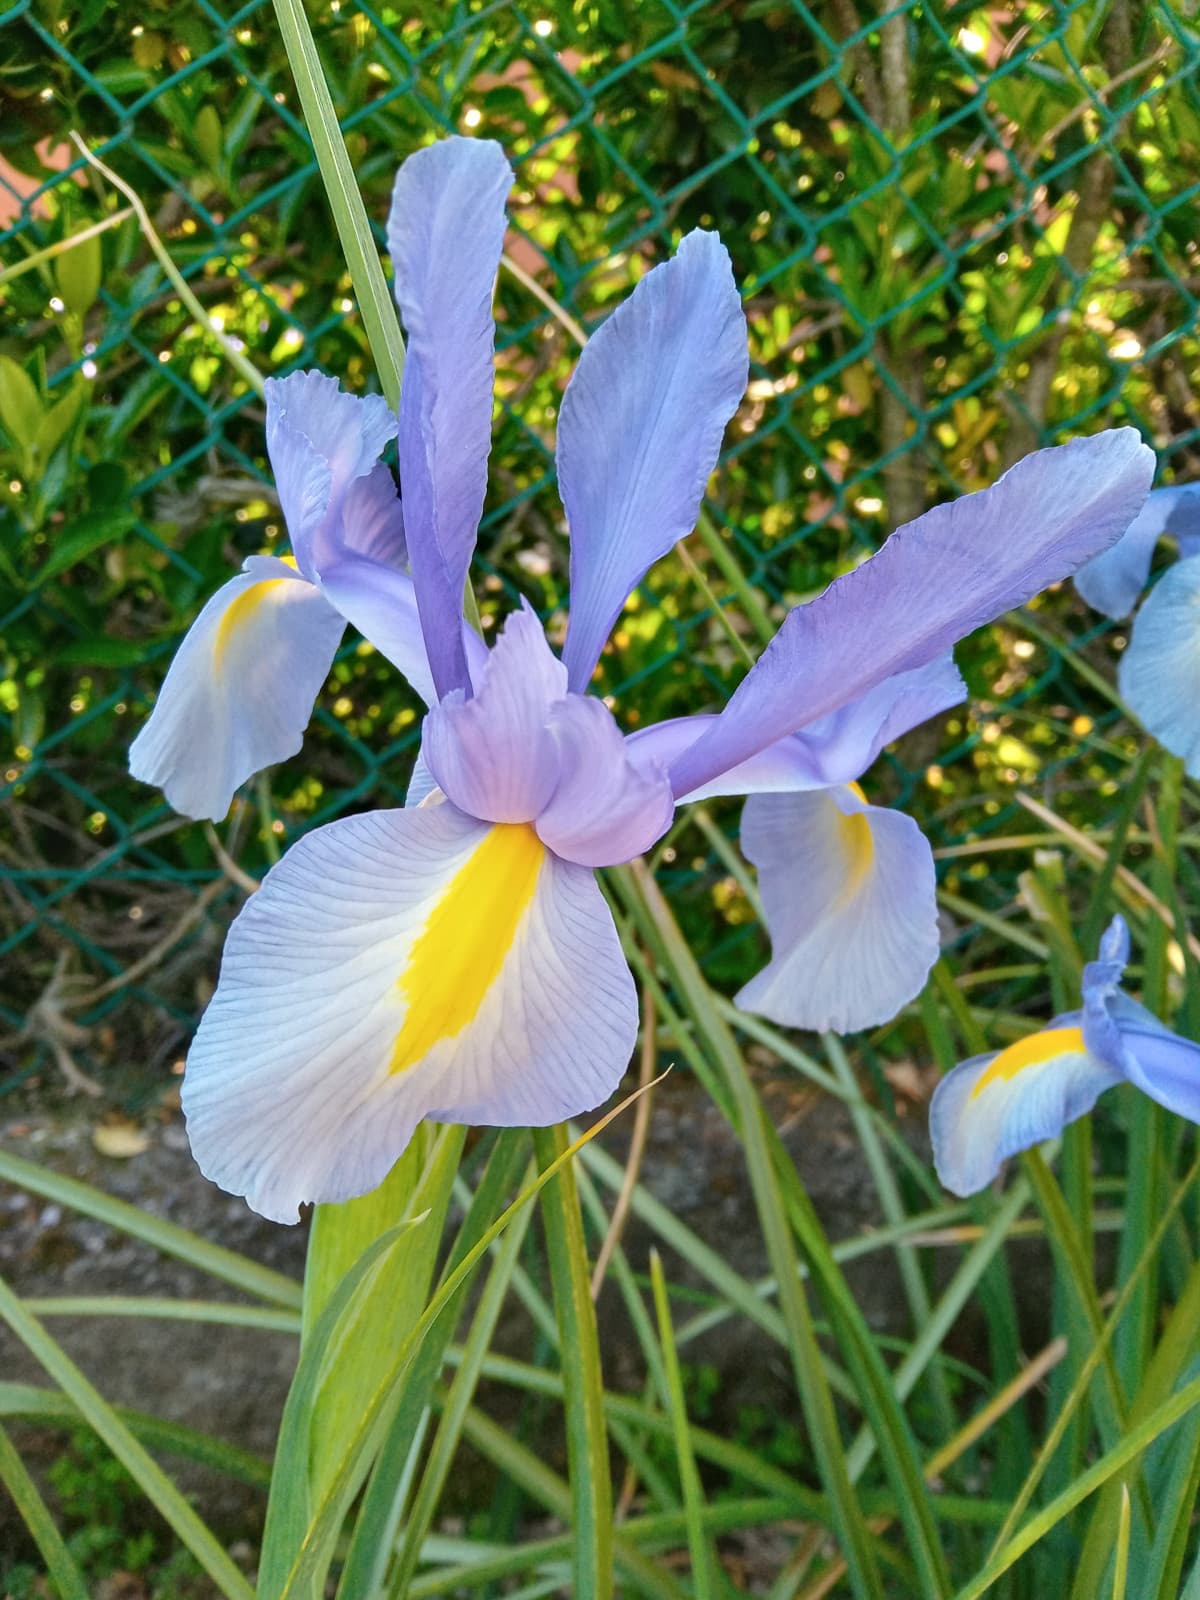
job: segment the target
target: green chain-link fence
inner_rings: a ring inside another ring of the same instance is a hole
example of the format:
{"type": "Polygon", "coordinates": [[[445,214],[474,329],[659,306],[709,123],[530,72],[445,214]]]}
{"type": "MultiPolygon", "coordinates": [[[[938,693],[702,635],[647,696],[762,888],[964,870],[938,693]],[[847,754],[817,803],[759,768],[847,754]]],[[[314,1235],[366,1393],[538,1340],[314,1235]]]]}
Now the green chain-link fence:
{"type": "MultiPolygon", "coordinates": [[[[627,723],[703,709],[743,670],[727,628],[757,637],[734,586],[738,568],[761,595],[760,630],[934,500],[985,484],[1025,450],[1076,431],[1132,420],[1160,450],[1165,479],[1194,477],[1200,448],[1195,407],[1200,39],[1183,0],[980,6],[837,0],[564,0],[391,6],[324,0],[310,14],[370,216],[379,225],[403,154],[447,129],[501,139],[519,174],[501,283],[498,415],[480,585],[487,626],[523,592],[562,627],[567,547],[551,471],[555,412],[580,329],[590,327],[689,226],[717,227],[731,250],[752,326],[752,379],[709,503],[716,535],[661,565],[643,587],[603,662],[604,688],[627,723]]],[[[0,386],[0,592],[4,1043],[13,1081],[71,1063],[136,1092],[159,1092],[213,980],[221,933],[240,897],[236,869],[257,874],[295,831],[352,808],[401,800],[419,708],[377,656],[348,642],[301,756],[244,793],[220,835],[180,821],[125,775],[125,755],[182,629],[242,556],[282,537],[264,456],[261,405],[212,334],[218,327],[263,374],[316,363],[358,389],[375,381],[269,4],[24,0],[0,17],[0,217],[6,217],[0,386]],[[205,311],[195,317],[156,259],[138,204],[205,311]],[[71,129],[132,192],[137,203],[66,141],[71,129]]],[[[960,652],[974,706],[907,739],[871,779],[876,791],[912,806],[944,847],[945,886],[994,914],[1011,904],[1018,858],[960,851],[1000,829],[1030,833],[1012,792],[1030,785],[1077,822],[1104,823],[1138,741],[1103,691],[1121,641],[1064,591],[1018,626],[991,629],[960,652]]],[[[736,978],[761,935],[694,826],[669,852],[670,879],[714,979],[736,978]]]]}

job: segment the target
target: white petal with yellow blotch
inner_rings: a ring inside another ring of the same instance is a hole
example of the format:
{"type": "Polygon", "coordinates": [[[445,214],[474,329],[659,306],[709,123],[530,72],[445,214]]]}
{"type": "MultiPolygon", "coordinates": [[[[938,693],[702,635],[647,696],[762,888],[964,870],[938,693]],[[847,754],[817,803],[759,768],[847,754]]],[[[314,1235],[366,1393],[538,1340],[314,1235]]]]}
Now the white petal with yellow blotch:
{"type": "Polygon", "coordinates": [[[939,951],[935,873],[930,847],[915,823],[902,813],[868,805],[854,784],[810,792],[751,794],[744,809],[741,833],[742,850],[756,867],[773,954],[770,963],[737,994],[736,1004],[782,1024],[816,1030],[851,1031],[885,1022],[918,993],[939,951]]]}
{"type": "Polygon", "coordinates": [[[302,838],[270,873],[235,921],[226,946],[219,985],[189,1054],[182,1099],[193,1153],[205,1174],[270,1219],[293,1222],[302,1201],[344,1201],[380,1184],[423,1118],[504,1126],[549,1124],[600,1105],[618,1085],[637,1039],[636,993],[610,913],[590,870],[557,859],[525,824],[485,825],[444,803],[418,809],[374,812],[337,821],[302,838]]]}
{"type": "Polygon", "coordinates": [[[930,1129],[936,1169],[945,1188],[963,1197],[985,1188],[997,1175],[1005,1158],[1058,1135],[1066,1125],[1087,1113],[1104,1090],[1122,1081],[1122,1074],[1087,1050],[1079,1012],[1060,1016],[1046,1028],[999,1052],[976,1056],[953,1069],[936,1087],[930,1110],[930,1129]]]}
{"type": "Polygon", "coordinates": [[[207,602],[176,653],[151,716],[130,749],[129,767],[133,777],[161,788],[174,809],[186,816],[220,821],[227,813],[235,790],[257,770],[295,755],[344,631],[345,621],[289,561],[256,555],[207,602]]]}

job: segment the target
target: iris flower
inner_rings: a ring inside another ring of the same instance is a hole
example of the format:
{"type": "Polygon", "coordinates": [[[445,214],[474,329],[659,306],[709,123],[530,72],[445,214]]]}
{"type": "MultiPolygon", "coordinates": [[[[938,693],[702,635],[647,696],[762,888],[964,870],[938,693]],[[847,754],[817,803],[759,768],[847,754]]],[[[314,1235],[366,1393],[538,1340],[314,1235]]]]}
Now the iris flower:
{"type": "Polygon", "coordinates": [[[496,144],[452,138],[410,157],[397,178],[388,236],[408,350],[397,430],[403,517],[376,458],[390,425],[375,401],[355,401],[309,374],[270,391],[268,437],[297,568],[254,567],[212,601],[185,642],[134,757],[136,769],[220,815],[239,774],[293,746],[345,617],[410,677],[430,705],[408,806],[339,819],[302,837],[270,872],[230,929],[218,986],[189,1054],[182,1095],[193,1150],[204,1172],[269,1217],[294,1221],[300,1202],[345,1200],[380,1183],[422,1119],[505,1125],[548,1125],[604,1102],[622,1077],[637,1037],[636,991],[594,869],[635,858],[668,830],[677,803],[715,794],[749,794],[742,837],[759,871],[774,954],[739,1000],[786,1024],[849,1028],[885,1020],[919,989],[938,948],[930,849],[909,818],[868,804],[855,782],[884,744],[964,694],[949,652],[957,639],[1070,573],[1117,538],[1142,505],[1153,459],[1131,429],[1113,431],[1029,456],[987,491],[936,508],[892,536],[878,554],[790,615],[724,709],[623,735],[608,707],[587,691],[611,627],[650,566],[690,531],[748,374],[746,327],[728,256],[715,233],[692,231],[607,319],[584,350],[560,407],[556,468],[571,538],[569,623],[560,659],[528,607],[512,613],[489,651],[462,624],[462,598],[485,496],[493,384],[492,294],[512,173],[496,144]],[[286,606],[308,606],[314,633],[282,644],[286,606]]]}
{"type": "Polygon", "coordinates": [[[1165,1108],[1200,1123],[1200,1046],[1173,1033],[1119,987],[1129,958],[1129,932],[1123,918],[1116,915],[1100,942],[1099,959],[1084,966],[1081,1010],[1057,1016],[1043,1029],[997,1053],[982,1054],[957,1066],[939,1083],[931,1102],[930,1123],[936,1169],[944,1186],[962,1197],[980,1191],[996,1177],[1005,1158],[1055,1136],[1090,1110],[1101,1093],[1116,1084],[1129,1081],[1165,1108]]]}
{"type": "MultiPolygon", "coordinates": [[[[175,809],[193,818],[223,819],[236,789],[254,772],[296,754],[317,695],[327,678],[347,620],[352,620],[396,664],[428,703],[435,693],[418,623],[414,584],[406,569],[403,517],[392,472],[378,457],[397,431],[396,418],[380,397],[358,398],[341,392],[335,380],[316,372],[301,372],[265,384],[267,447],[293,552],[284,558],[256,555],[208,601],[179,649],[163,684],[153,714],[130,748],[130,770],[136,778],[160,786],[175,809]]],[[[479,641],[465,626],[464,650],[479,641]]]]}
{"type": "Polygon", "coordinates": [[[1151,493],[1139,515],[1116,545],[1086,565],[1076,576],[1077,589],[1088,604],[1117,621],[1130,615],[1147,583],[1156,543],[1164,533],[1176,539],[1180,558],[1155,585],[1138,612],[1128,646],[1121,659],[1118,678],[1122,696],[1144,727],[1167,749],[1184,760],[1189,775],[1200,778],[1200,558],[1200,484],[1164,488],[1151,493]]]}

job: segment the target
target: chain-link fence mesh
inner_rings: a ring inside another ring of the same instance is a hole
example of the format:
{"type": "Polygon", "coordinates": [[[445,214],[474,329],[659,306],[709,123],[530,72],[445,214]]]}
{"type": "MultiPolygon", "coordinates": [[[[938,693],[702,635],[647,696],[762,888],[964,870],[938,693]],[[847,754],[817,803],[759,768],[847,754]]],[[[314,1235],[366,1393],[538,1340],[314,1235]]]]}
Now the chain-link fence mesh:
{"type": "MultiPolygon", "coordinates": [[[[1200,449],[1195,409],[1200,44],[1186,6],[1136,0],[995,6],[784,0],[564,0],[392,6],[325,0],[310,15],[369,213],[378,229],[399,159],[447,129],[499,138],[519,175],[500,285],[497,423],[478,584],[488,627],[523,593],[562,630],[567,546],[553,479],[553,422],[577,341],[690,226],[717,227],[731,251],[751,322],[752,377],[709,501],[716,536],[659,565],[626,612],[602,664],[602,689],[627,725],[711,707],[744,670],[727,629],[757,638],[736,585],[740,569],[773,622],[933,501],[987,483],[1027,448],[1114,422],[1134,422],[1160,451],[1165,480],[1193,476],[1200,449]]],[[[150,1091],[177,1060],[211,983],[241,871],[257,874],[294,832],[350,809],[401,801],[420,708],[379,657],[353,640],[343,649],[302,754],[245,791],[219,834],[181,822],[126,775],[125,758],[182,629],[242,556],[283,538],[264,455],[262,405],[212,336],[219,327],[263,374],[315,363],[360,390],[375,378],[269,4],[23,0],[0,18],[0,214],[5,226],[0,396],[3,682],[3,1013],[13,1081],[56,1062],[150,1091]],[[197,320],[158,260],[138,206],[205,311],[197,320]],[[131,189],[137,204],[66,141],[70,129],[131,189]]],[[[869,782],[916,811],[942,847],[946,889],[999,916],[1011,905],[1020,854],[961,848],[1038,827],[1013,806],[1014,789],[1031,786],[1079,823],[1104,825],[1139,741],[1105,690],[1121,640],[1066,591],[960,650],[973,706],[906,739],[869,782]]],[[[762,938],[735,886],[692,824],[667,852],[672,891],[716,981],[742,976],[762,938]]]]}

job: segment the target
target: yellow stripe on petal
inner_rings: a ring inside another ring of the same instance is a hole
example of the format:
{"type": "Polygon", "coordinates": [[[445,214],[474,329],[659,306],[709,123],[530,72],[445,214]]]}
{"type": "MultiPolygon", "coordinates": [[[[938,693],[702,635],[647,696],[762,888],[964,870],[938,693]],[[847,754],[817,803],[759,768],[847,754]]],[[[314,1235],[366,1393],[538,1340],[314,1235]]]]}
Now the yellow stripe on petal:
{"type": "Polygon", "coordinates": [[[389,1071],[399,1073],[417,1064],[442,1039],[456,1037],[474,1019],[511,949],[519,925],[531,902],[546,850],[529,824],[496,824],[451,881],[413,945],[399,985],[408,1008],[393,1050],[389,1071]]]}
{"type": "Polygon", "coordinates": [[[992,1083],[1003,1080],[1010,1080],[1028,1068],[1041,1065],[1058,1055],[1084,1053],[1086,1049],[1081,1028],[1076,1027],[1045,1030],[1034,1034],[1004,1049],[981,1075],[973,1088],[971,1098],[976,1098],[992,1083]]]}
{"type": "MultiPolygon", "coordinates": [[[[847,859],[847,877],[840,896],[842,902],[851,898],[870,869],[874,858],[874,842],[869,821],[865,813],[840,814],[840,837],[847,859]]],[[[857,782],[845,785],[859,801],[866,805],[866,797],[857,782]]]]}
{"type": "MultiPolygon", "coordinates": [[[[213,644],[214,665],[220,670],[234,635],[253,619],[272,592],[291,580],[285,579],[265,579],[247,589],[231,602],[221,618],[213,644]]],[[[293,556],[289,555],[281,558],[285,563],[295,569],[297,565],[293,556]]]]}

